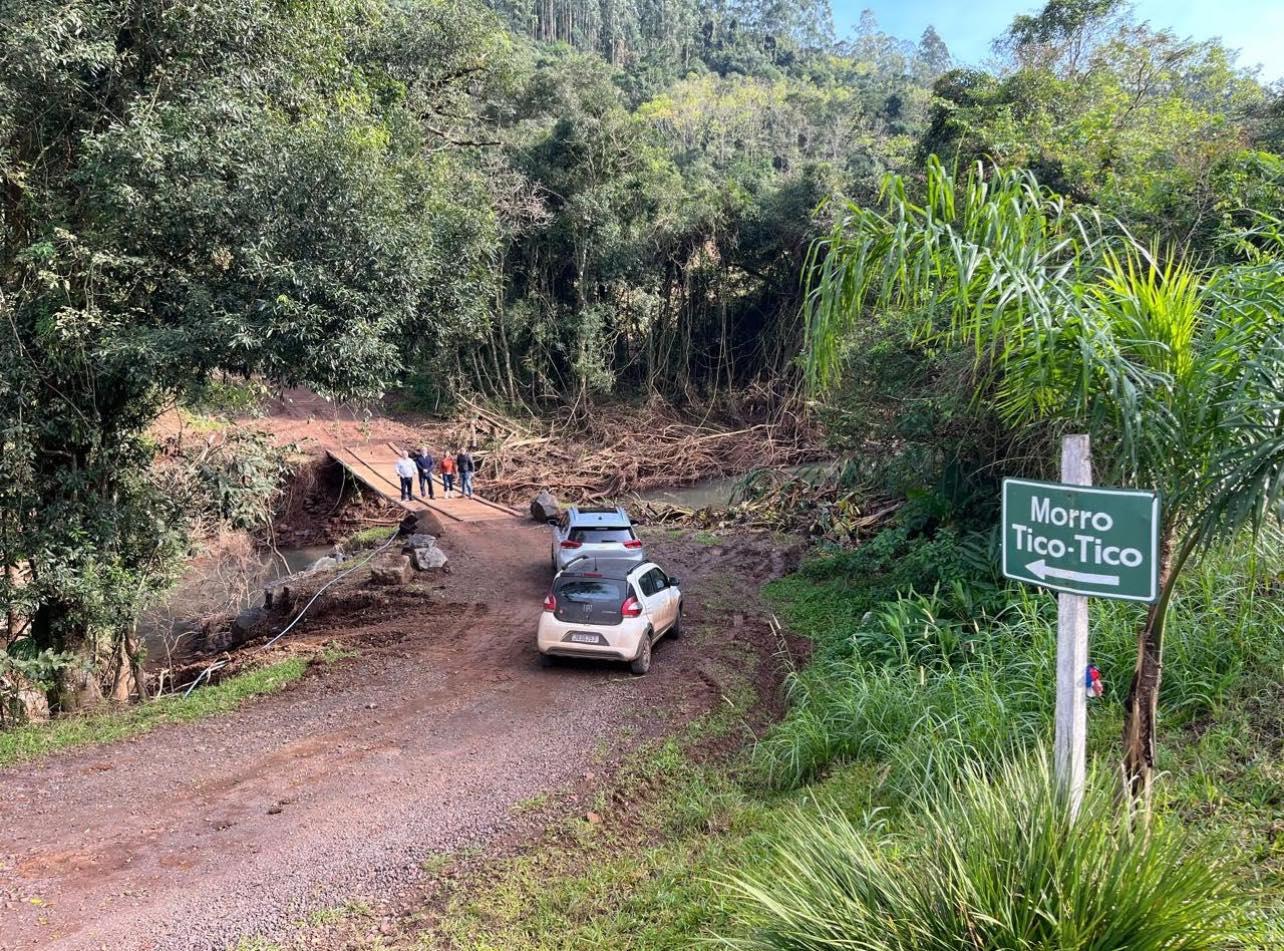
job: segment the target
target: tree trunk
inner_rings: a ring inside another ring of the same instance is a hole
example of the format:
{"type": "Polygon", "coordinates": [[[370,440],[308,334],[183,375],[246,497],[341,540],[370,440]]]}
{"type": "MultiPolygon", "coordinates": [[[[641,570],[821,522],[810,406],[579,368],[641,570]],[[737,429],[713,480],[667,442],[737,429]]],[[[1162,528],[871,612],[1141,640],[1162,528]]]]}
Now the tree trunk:
{"type": "Polygon", "coordinates": [[[55,693],[57,700],[57,709],[62,712],[73,712],[90,709],[100,704],[104,696],[94,667],[77,664],[59,672],[55,693]]]}
{"type": "Polygon", "coordinates": [[[1156,751],[1156,730],[1157,708],[1163,665],[1163,643],[1165,620],[1175,578],[1172,561],[1172,537],[1166,532],[1160,555],[1159,598],[1148,610],[1138,637],[1136,664],[1125,705],[1125,721],[1123,733],[1123,770],[1127,793],[1133,802],[1149,806],[1156,751]]]}
{"type": "Polygon", "coordinates": [[[55,603],[44,603],[37,608],[31,622],[31,635],[38,648],[73,653],[79,660],[71,666],[58,671],[49,694],[50,707],[61,712],[70,712],[95,706],[103,700],[101,687],[97,678],[97,662],[92,644],[86,633],[78,627],[69,633],[67,619],[70,613],[66,605],[55,603]]]}
{"type": "Polygon", "coordinates": [[[112,701],[121,705],[129,703],[136,693],[140,699],[145,699],[145,690],[141,676],[141,665],[137,662],[136,647],[133,637],[128,632],[122,632],[113,653],[112,685],[109,695],[112,701]]]}

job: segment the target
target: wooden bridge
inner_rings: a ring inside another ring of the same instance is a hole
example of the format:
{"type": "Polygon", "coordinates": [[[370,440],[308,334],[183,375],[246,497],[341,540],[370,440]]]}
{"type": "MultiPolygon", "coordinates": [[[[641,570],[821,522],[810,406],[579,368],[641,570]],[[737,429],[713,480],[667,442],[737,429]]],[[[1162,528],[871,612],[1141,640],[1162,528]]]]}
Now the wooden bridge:
{"type": "MultiPolygon", "coordinates": [[[[458,495],[449,499],[444,498],[439,472],[434,472],[436,499],[416,498],[410,502],[400,500],[400,486],[394,464],[405,454],[402,449],[391,443],[375,442],[326,450],[328,455],[338,463],[356,480],[384,498],[408,511],[417,513],[426,510],[439,517],[456,522],[475,522],[514,518],[520,514],[515,509],[477,496],[465,498],[458,495]]],[[[418,493],[418,477],[414,487],[418,493]]]]}

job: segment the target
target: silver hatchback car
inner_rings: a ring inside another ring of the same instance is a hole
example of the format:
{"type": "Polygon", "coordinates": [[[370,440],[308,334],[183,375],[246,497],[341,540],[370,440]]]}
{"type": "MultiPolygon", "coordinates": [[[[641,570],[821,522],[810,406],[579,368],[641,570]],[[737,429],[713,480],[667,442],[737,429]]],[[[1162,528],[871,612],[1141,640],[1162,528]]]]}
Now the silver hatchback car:
{"type": "Polygon", "coordinates": [[[550,561],[555,574],[588,558],[609,558],[613,560],[641,563],[647,560],[643,543],[638,537],[624,508],[590,507],[571,506],[559,518],[550,520],[551,534],[550,561]]]}

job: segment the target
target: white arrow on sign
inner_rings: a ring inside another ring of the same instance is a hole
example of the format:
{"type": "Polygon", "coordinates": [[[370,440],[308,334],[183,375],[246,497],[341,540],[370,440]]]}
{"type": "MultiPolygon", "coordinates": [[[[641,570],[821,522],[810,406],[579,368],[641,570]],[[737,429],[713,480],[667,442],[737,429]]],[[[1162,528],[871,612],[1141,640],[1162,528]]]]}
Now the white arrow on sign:
{"type": "Polygon", "coordinates": [[[1042,581],[1049,577],[1084,583],[1112,586],[1118,586],[1121,578],[1117,575],[1108,575],[1074,571],[1047,566],[1045,560],[1041,559],[1030,563],[1024,567],[1042,581]]]}

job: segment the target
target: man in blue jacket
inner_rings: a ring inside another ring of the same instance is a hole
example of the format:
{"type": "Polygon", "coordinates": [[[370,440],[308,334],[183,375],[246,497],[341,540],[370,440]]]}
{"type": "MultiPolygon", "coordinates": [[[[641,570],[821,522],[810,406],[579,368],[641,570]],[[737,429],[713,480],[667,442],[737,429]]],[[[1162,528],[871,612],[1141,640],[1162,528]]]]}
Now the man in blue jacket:
{"type": "Polygon", "coordinates": [[[425,447],[420,446],[418,454],[413,457],[418,472],[421,497],[425,495],[430,499],[435,498],[432,475],[435,465],[434,458],[425,447]]]}

